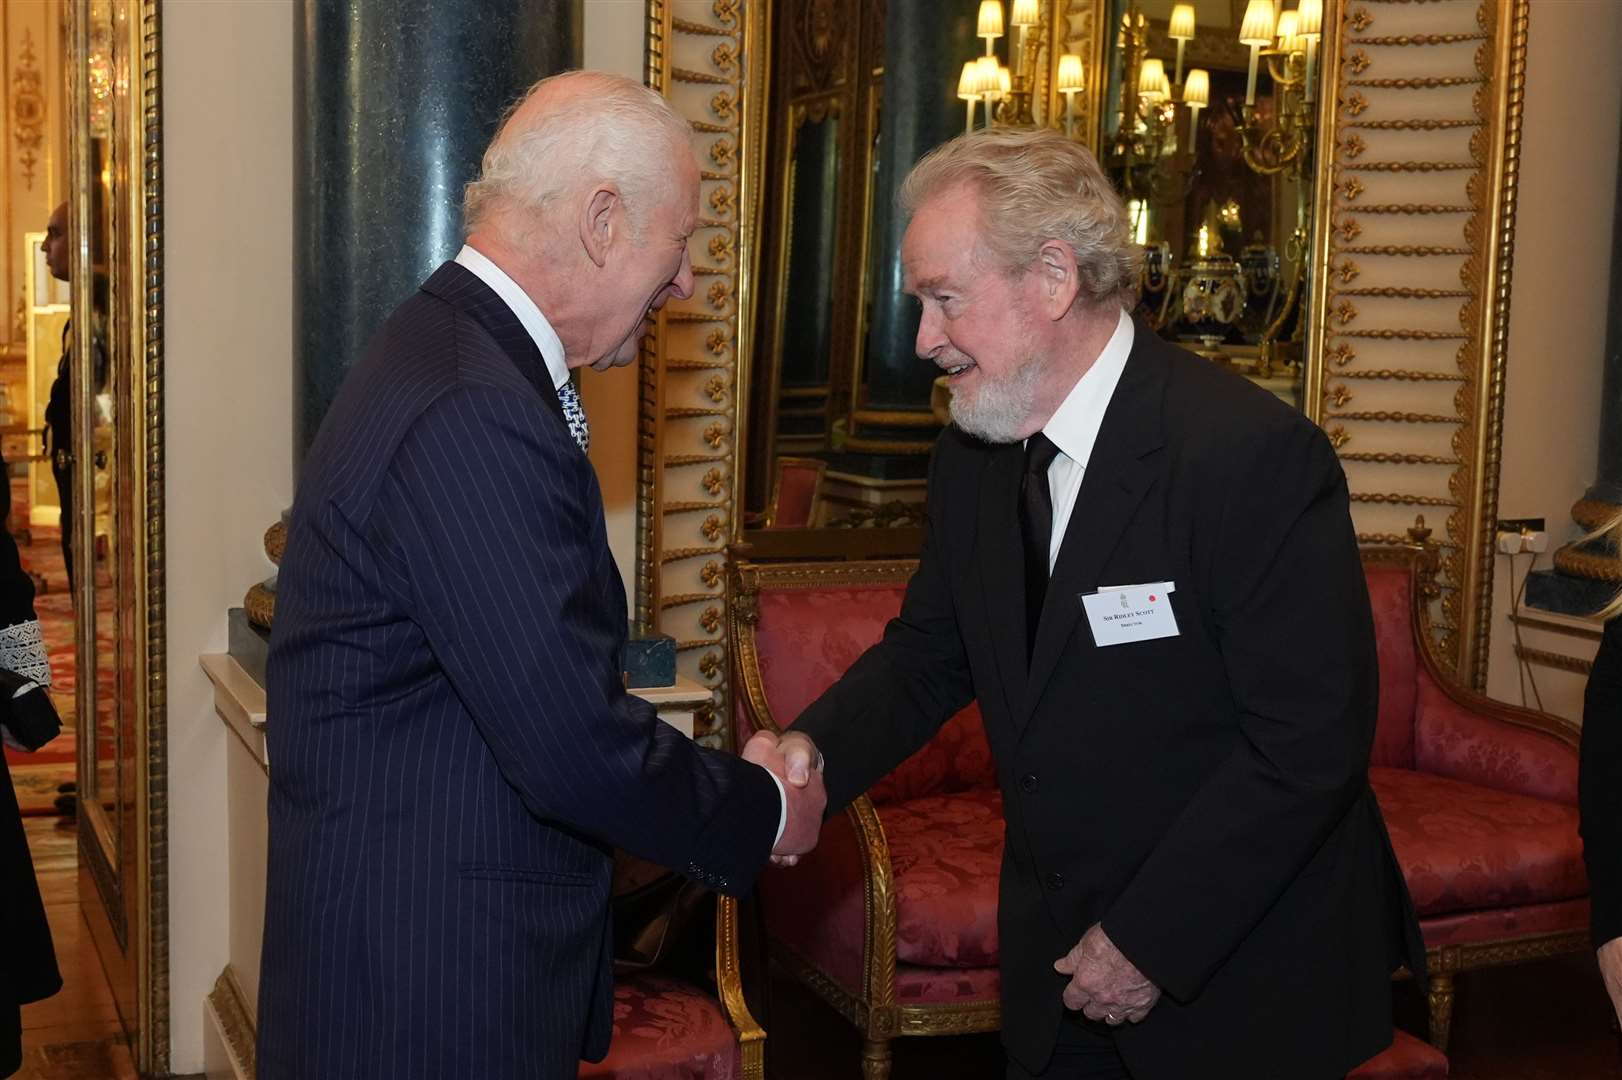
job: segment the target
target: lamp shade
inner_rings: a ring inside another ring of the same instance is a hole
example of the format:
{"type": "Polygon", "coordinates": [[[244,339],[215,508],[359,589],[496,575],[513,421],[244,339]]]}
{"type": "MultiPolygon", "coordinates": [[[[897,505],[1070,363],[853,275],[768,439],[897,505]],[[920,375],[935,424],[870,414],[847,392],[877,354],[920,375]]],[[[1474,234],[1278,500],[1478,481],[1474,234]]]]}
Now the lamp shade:
{"type": "Polygon", "coordinates": [[[1062,93],[1080,91],[1084,89],[1084,71],[1081,57],[1073,54],[1060,55],[1056,80],[1056,90],[1062,93]]]}
{"type": "Polygon", "coordinates": [[[1010,16],[1011,24],[1017,26],[1035,26],[1040,24],[1040,0],[1013,0],[1010,16]]]}
{"type": "Polygon", "coordinates": [[[1300,0],[1298,11],[1298,23],[1296,33],[1300,36],[1315,39],[1322,33],[1322,0],[1300,0]]]}
{"type": "Polygon", "coordinates": [[[975,61],[969,61],[964,64],[960,77],[957,94],[960,99],[971,101],[979,100],[980,92],[977,82],[977,65],[975,61]]]}
{"type": "Polygon", "coordinates": [[[995,57],[983,56],[974,61],[976,71],[975,86],[979,95],[988,99],[994,99],[1000,92],[999,65],[995,57]]]}
{"type": "Polygon", "coordinates": [[[1297,11],[1291,10],[1280,13],[1278,17],[1276,31],[1278,49],[1283,52],[1303,51],[1303,45],[1297,41],[1299,15],[1297,11]]]}
{"type": "Polygon", "coordinates": [[[1140,70],[1138,84],[1139,95],[1146,100],[1153,102],[1164,100],[1169,96],[1169,81],[1165,72],[1163,61],[1155,58],[1148,58],[1143,61],[1140,70]]]}
{"type": "Polygon", "coordinates": [[[1269,46],[1273,44],[1275,33],[1275,16],[1272,0],[1250,0],[1240,30],[1239,40],[1242,44],[1253,46],[1269,46]]]}
{"type": "Polygon", "coordinates": [[[1173,8],[1168,25],[1168,35],[1171,39],[1185,41],[1191,40],[1195,37],[1196,29],[1195,10],[1192,4],[1180,3],[1173,8]]]}
{"type": "Polygon", "coordinates": [[[1002,36],[1004,32],[1003,11],[1000,0],[982,0],[979,8],[977,37],[993,38],[1002,36]]]}
{"type": "Polygon", "coordinates": [[[1210,89],[1209,74],[1206,69],[1193,68],[1187,72],[1183,90],[1183,102],[1191,108],[1201,108],[1209,105],[1210,89]]]}
{"type": "Polygon", "coordinates": [[[999,96],[1004,98],[1008,97],[1011,91],[1012,82],[1010,69],[1005,66],[998,66],[998,86],[999,96]]]}

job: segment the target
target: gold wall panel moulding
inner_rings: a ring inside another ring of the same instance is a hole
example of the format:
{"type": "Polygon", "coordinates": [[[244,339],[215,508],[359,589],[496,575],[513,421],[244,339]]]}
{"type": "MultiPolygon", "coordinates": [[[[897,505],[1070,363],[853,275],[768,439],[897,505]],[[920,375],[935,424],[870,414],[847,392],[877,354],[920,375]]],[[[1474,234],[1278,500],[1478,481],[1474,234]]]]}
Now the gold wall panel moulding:
{"type": "Polygon", "coordinates": [[[34,47],[31,30],[24,28],[21,45],[14,63],[10,87],[11,119],[18,163],[27,190],[32,191],[41,147],[44,143],[47,103],[42,77],[34,47]]]}
{"type": "Polygon", "coordinates": [[[1326,6],[1320,158],[1314,193],[1313,263],[1326,269],[1313,283],[1310,309],[1327,313],[1309,329],[1305,401],[1346,463],[1359,537],[1400,536],[1414,505],[1449,509],[1441,534],[1436,646],[1464,683],[1480,688],[1484,681],[1491,607],[1492,537],[1502,432],[1503,379],[1529,0],[1485,0],[1445,3],[1422,0],[1336,0],[1326,6]],[[1468,144],[1425,147],[1413,133],[1470,133],[1468,144]],[[1431,350],[1440,342],[1459,342],[1457,355],[1445,362],[1431,350]],[[1434,230],[1449,228],[1449,218],[1462,219],[1461,245],[1434,230]],[[1457,304],[1457,320],[1437,322],[1436,303],[1457,304]],[[1353,382],[1373,398],[1348,412],[1353,382]],[[1381,226],[1430,230],[1416,236],[1381,235],[1381,226]],[[1384,307],[1357,319],[1364,301],[1384,307]],[[1450,384],[1457,390],[1448,401],[1436,393],[1450,384]]]}

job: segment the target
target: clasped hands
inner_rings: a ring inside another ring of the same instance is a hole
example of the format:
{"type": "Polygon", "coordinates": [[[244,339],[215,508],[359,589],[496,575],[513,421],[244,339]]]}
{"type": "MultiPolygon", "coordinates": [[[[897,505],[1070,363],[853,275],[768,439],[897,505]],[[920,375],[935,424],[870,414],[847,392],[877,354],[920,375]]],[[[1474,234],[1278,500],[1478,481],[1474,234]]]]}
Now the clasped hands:
{"type": "Polygon", "coordinates": [[[746,760],[769,769],[782,782],[787,804],[784,830],[770,857],[773,865],[791,866],[816,846],[828,799],[822,777],[822,758],[809,737],[791,732],[780,735],[759,730],[745,744],[741,756],[746,760]]]}
{"type": "Polygon", "coordinates": [[[1120,952],[1099,924],[1095,923],[1069,952],[1054,963],[1055,971],[1071,977],[1062,994],[1066,1008],[1082,1011],[1088,1018],[1115,1026],[1128,1022],[1139,1023],[1148,1015],[1160,998],[1162,992],[1120,952]]]}

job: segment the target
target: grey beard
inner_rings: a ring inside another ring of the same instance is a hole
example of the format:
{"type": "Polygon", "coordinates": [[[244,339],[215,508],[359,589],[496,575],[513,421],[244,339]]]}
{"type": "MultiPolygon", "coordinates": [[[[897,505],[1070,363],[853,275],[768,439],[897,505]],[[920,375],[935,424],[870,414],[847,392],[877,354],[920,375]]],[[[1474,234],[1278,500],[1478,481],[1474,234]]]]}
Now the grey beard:
{"type": "Polygon", "coordinates": [[[1011,374],[999,381],[986,380],[972,400],[963,395],[953,394],[950,403],[950,417],[965,432],[989,443],[1011,443],[1020,439],[1020,431],[1033,411],[1041,373],[1041,364],[1031,357],[1011,374]]]}

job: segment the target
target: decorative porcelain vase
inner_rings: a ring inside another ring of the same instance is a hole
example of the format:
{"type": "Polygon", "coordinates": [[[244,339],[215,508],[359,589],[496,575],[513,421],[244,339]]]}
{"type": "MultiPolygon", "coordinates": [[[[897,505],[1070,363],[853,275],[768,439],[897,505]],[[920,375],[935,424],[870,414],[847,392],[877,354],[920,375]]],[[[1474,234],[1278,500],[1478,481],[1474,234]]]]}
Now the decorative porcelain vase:
{"type": "Polygon", "coordinates": [[[1183,288],[1181,329],[1209,346],[1220,344],[1227,338],[1245,307],[1245,290],[1238,265],[1232,257],[1225,254],[1214,254],[1199,258],[1189,267],[1187,284],[1183,288]]]}

